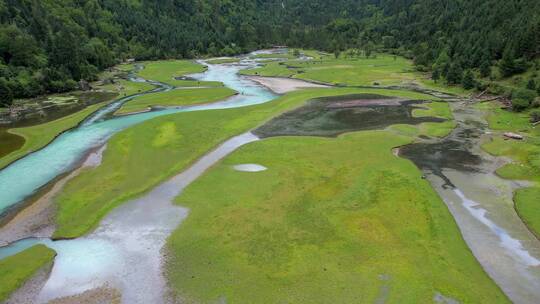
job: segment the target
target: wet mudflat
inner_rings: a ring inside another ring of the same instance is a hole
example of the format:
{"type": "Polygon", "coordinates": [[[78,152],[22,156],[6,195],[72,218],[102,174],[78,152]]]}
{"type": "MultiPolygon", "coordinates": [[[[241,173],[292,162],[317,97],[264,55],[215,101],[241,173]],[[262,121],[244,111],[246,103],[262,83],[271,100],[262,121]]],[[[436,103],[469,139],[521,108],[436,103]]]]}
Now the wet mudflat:
{"type": "Polygon", "coordinates": [[[333,137],[343,133],[362,130],[370,130],[381,129],[394,124],[419,124],[425,122],[441,122],[445,119],[430,117],[413,117],[412,112],[422,101],[405,100],[372,94],[357,94],[345,96],[318,98],[311,101],[301,107],[278,116],[254,131],[255,134],[261,137],[286,136],[324,136],[333,137]]]}
{"type": "Polygon", "coordinates": [[[471,138],[479,138],[481,130],[472,129],[462,129],[456,130],[454,136],[448,138],[440,141],[430,142],[422,142],[405,146],[399,149],[399,155],[412,161],[420,168],[425,171],[429,171],[444,180],[445,186],[454,187],[451,181],[443,174],[443,170],[448,169],[471,173],[482,171],[482,158],[478,155],[471,152],[473,145],[471,138]]]}
{"type": "Polygon", "coordinates": [[[10,133],[9,133],[7,128],[0,128],[0,158],[12,152],[17,150],[22,147],[25,141],[23,137],[10,133]]]}
{"type": "Polygon", "coordinates": [[[527,228],[515,212],[512,193],[518,188],[526,185],[522,182],[502,179],[494,171],[506,163],[505,159],[493,157],[481,150],[480,145],[491,136],[499,136],[490,134],[481,112],[465,102],[452,103],[454,116],[458,125],[451,135],[440,141],[424,141],[400,148],[399,156],[409,159],[419,167],[445,202],[455,219],[462,233],[463,237],[482,266],[514,303],[537,303],[540,296],[540,242],[527,228]]]}

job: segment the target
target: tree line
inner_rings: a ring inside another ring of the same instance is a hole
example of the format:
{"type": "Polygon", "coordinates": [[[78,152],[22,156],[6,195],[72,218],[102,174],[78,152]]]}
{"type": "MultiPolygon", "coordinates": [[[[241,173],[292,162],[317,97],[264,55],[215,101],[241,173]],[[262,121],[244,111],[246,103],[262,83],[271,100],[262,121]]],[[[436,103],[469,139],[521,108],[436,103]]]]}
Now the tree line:
{"type": "Polygon", "coordinates": [[[7,105],[15,98],[24,98],[52,92],[64,92],[76,88],[78,80],[94,81],[100,71],[125,59],[191,58],[202,55],[232,55],[275,44],[340,52],[350,48],[356,48],[371,52],[376,50],[392,52],[413,59],[418,69],[432,72],[433,78],[470,87],[477,85],[471,70],[479,71],[484,77],[489,77],[495,65],[505,77],[524,71],[532,60],[540,55],[540,0],[334,0],[140,0],[0,0],[0,101],[7,105]]]}

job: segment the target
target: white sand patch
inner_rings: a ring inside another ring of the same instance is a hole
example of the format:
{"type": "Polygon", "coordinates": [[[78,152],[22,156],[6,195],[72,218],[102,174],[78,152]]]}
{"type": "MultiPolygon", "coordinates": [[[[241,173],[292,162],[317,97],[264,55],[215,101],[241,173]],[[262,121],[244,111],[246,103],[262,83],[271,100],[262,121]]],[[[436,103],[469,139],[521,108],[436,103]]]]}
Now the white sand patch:
{"type": "Polygon", "coordinates": [[[331,86],[326,85],[313,83],[302,80],[296,79],[276,77],[247,76],[246,77],[268,88],[278,94],[284,94],[293,91],[308,88],[327,88],[331,86]]]}
{"type": "Polygon", "coordinates": [[[235,165],[233,168],[238,171],[247,172],[258,172],[267,170],[268,168],[258,164],[241,164],[239,165],[235,165]]]}

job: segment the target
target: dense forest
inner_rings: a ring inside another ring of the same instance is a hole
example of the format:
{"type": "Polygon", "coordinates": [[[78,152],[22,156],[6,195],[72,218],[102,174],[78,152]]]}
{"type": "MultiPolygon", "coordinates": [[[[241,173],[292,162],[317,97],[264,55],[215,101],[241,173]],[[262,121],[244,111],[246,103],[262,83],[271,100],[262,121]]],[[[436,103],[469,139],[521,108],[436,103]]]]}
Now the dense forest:
{"type": "Polygon", "coordinates": [[[374,51],[388,51],[413,59],[419,70],[431,71],[435,79],[444,78],[450,83],[462,83],[466,86],[472,86],[470,69],[474,69],[486,77],[491,73],[491,67],[496,65],[505,77],[524,71],[528,67],[530,60],[540,55],[540,1],[536,0],[307,0],[32,0],[0,0],[0,103],[8,104],[15,98],[30,97],[49,92],[62,92],[76,88],[79,80],[95,80],[98,72],[124,59],[191,58],[201,55],[232,55],[275,44],[284,44],[294,47],[316,48],[338,53],[352,47],[368,53],[374,51]]]}

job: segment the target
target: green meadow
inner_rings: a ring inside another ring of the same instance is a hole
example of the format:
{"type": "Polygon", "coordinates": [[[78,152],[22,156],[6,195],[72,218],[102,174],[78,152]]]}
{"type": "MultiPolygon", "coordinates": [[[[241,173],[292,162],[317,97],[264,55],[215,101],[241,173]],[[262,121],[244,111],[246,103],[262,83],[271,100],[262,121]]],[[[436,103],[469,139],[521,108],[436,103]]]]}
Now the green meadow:
{"type": "Polygon", "coordinates": [[[186,189],[176,200],[177,204],[190,208],[190,215],[170,237],[168,250],[170,258],[166,268],[169,281],[177,297],[189,303],[214,303],[218,301],[249,303],[332,303],[339,298],[341,303],[432,303],[435,295],[439,293],[462,303],[508,303],[507,298],[486,274],[470,252],[445,205],[413,164],[392,154],[392,148],[410,143],[414,137],[398,135],[389,131],[366,131],[345,134],[336,138],[298,137],[278,137],[263,140],[243,147],[229,156],[186,189]],[[232,166],[245,163],[255,163],[268,167],[267,171],[252,173],[234,171],[232,166]]]}
{"type": "Polygon", "coordinates": [[[221,82],[205,82],[193,80],[176,80],[175,77],[180,77],[189,74],[200,73],[205,71],[207,67],[190,60],[165,60],[161,61],[144,62],[143,64],[144,68],[136,73],[141,77],[148,80],[152,80],[161,82],[180,87],[216,86],[222,86],[221,82]]]}
{"type": "Polygon", "coordinates": [[[499,176],[509,179],[532,181],[531,187],[517,190],[514,196],[515,209],[519,215],[535,235],[540,238],[540,128],[531,125],[528,112],[524,112],[516,113],[501,109],[497,102],[491,103],[478,106],[487,112],[487,118],[490,128],[502,132],[490,141],[483,144],[482,148],[489,153],[496,156],[506,156],[513,160],[496,171],[499,176]],[[526,137],[521,141],[511,140],[504,140],[501,133],[506,131],[518,132],[526,137]]]}
{"type": "Polygon", "coordinates": [[[54,258],[56,254],[54,250],[50,249],[44,245],[36,245],[19,253],[0,260],[0,276],[1,280],[0,289],[0,301],[4,301],[8,299],[11,294],[19,288],[39,270],[53,262],[54,258]]]}
{"type": "Polygon", "coordinates": [[[217,87],[213,88],[188,88],[174,89],[170,91],[151,94],[138,97],[124,104],[115,114],[124,114],[146,110],[150,107],[155,106],[178,106],[199,104],[220,101],[237,93],[233,90],[225,87],[217,87]]]}
{"type": "Polygon", "coordinates": [[[99,167],[85,170],[78,176],[66,184],[64,190],[55,198],[58,206],[56,238],[80,236],[94,228],[102,217],[115,207],[129,199],[141,194],[168,178],[180,172],[206,152],[228,138],[254,128],[280,113],[298,106],[310,99],[316,97],[366,93],[370,93],[416,99],[432,99],[432,97],[415,92],[392,90],[347,88],[313,89],[294,92],[267,103],[259,105],[234,109],[181,113],[160,117],[137,125],[121,132],[111,138],[104,153],[103,162],[99,167]]]}
{"type": "Polygon", "coordinates": [[[378,54],[369,58],[361,57],[348,57],[343,54],[338,58],[313,51],[301,51],[314,58],[313,60],[296,60],[290,56],[282,56],[288,61],[273,61],[265,63],[263,67],[256,68],[240,71],[245,75],[252,75],[278,77],[288,77],[342,86],[402,86],[417,85],[424,88],[459,95],[466,95],[468,91],[456,86],[449,86],[441,81],[435,82],[425,75],[415,71],[412,62],[402,57],[385,54],[378,54]]]}

